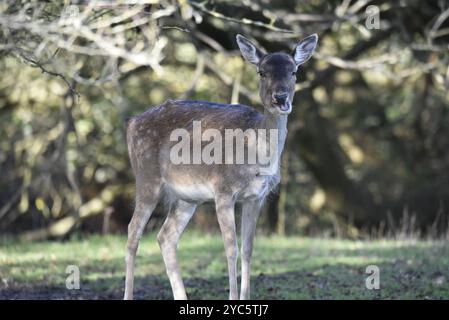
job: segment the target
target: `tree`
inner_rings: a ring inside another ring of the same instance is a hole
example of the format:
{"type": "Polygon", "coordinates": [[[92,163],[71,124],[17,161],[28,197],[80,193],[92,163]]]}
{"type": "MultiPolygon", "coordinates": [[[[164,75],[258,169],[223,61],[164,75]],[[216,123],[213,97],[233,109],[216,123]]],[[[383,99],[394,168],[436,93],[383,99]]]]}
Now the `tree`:
{"type": "Polygon", "coordinates": [[[0,230],[32,230],[30,237],[62,236],[78,228],[85,229],[93,218],[105,225],[111,215],[118,229],[124,229],[129,217],[132,186],[124,136],[124,119],[168,98],[201,99],[255,105],[259,104],[254,70],[243,64],[234,40],[235,33],[243,33],[269,51],[288,50],[302,37],[317,32],[320,38],[318,51],[299,76],[295,109],[290,119],[283,181],[278,194],[273,196],[264,216],[266,229],[282,233],[287,232],[330,230],[334,233],[356,236],[363,230],[375,229],[381,232],[416,228],[436,234],[447,228],[448,187],[448,115],[449,59],[448,48],[449,8],[443,3],[411,1],[401,3],[356,1],[299,3],[295,1],[270,2],[253,0],[242,2],[216,1],[159,1],[155,0],[42,2],[9,0],[0,5],[0,63],[5,75],[0,81],[0,131],[5,140],[0,146],[0,169],[4,174],[0,183],[0,230]],[[365,23],[367,16],[379,13],[379,30],[365,23]]]}

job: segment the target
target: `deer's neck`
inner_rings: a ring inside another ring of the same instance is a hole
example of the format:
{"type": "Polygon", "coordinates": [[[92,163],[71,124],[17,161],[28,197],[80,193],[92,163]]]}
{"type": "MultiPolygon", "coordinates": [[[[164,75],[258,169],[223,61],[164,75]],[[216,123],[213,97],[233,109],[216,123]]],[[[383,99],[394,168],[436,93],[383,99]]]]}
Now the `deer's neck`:
{"type": "Polygon", "coordinates": [[[263,129],[267,129],[268,133],[270,129],[277,129],[278,135],[278,149],[277,147],[278,155],[278,160],[281,157],[285,142],[287,134],[287,123],[288,115],[278,115],[274,114],[264,109],[264,116],[259,126],[263,129]]]}

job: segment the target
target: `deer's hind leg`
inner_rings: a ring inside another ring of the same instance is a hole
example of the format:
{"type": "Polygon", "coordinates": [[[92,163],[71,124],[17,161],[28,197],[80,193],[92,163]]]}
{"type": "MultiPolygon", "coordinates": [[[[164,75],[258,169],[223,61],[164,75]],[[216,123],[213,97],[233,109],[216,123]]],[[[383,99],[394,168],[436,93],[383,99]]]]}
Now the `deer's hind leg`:
{"type": "Polygon", "coordinates": [[[163,257],[164,262],[166,267],[166,271],[169,278],[173,294],[175,300],[186,300],[187,298],[184,285],[181,276],[177,259],[177,252],[176,252],[179,239],[181,235],[194,213],[196,208],[196,204],[186,202],[182,200],[176,200],[170,205],[170,209],[167,217],[158,235],[158,241],[163,257]]]}
{"type": "Polygon", "coordinates": [[[141,237],[146,225],[150,218],[159,200],[161,193],[161,186],[160,179],[153,179],[150,181],[142,182],[138,180],[136,182],[136,200],[135,209],[131,220],[128,226],[128,236],[126,262],[126,278],[124,299],[129,300],[133,299],[133,289],[134,277],[135,259],[138,246],[141,237]]]}

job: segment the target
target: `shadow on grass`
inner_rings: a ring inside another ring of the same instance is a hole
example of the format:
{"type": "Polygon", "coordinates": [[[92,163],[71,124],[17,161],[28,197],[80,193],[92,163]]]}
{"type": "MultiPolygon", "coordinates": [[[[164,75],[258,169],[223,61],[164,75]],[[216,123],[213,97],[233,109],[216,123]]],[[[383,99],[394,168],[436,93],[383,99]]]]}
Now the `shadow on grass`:
{"type": "MultiPolygon", "coordinates": [[[[300,271],[298,272],[288,272],[271,275],[260,274],[252,278],[252,299],[335,299],[344,298],[335,294],[352,286],[336,279],[332,280],[327,275],[316,275],[309,271],[300,271]],[[340,286],[339,290],[332,286],[340,286]]],[[[80,290],[68,290],[62,285],[58,286],[42,283],[24,284],[16,285],[8,289],[0,290],[0,299],[119,299],[123,299],[124,278],[118,277],[100,279],[93,281],[82,281],[80,290]]],[[[228,299],[228,276],[217,277],[201,278],[197,277],[184,279],[189,299],[199,300],[206,299],[228,299]]],[[[165,274],[136,277],[135,282],[134,299],[142,299],[157,300],[172,299],[170,284],[165,274]]],[[[332,272],[347,271],[347,266],[334,266],[332,272]]],[[[374,294],[371,298],[381,298],[380,294],[374,294]]],[[[360,276],[360,281],[364,280],[360,276]]]]}
{"type": "MultiPolygon", "coordinates": [[[[406,245],[395,247],[332,248],[307,246],[291,247],[276,250],[276,246],[266,245],[257,246],[253,262],[252,299],[449,299],[448,249],[445,244],[436,244],[427,246],[406,245]],[[380,290],[368,290],[364,284],[368,276],[365,272],[366,266],[374,263],[380,267],[380,290]]],[[[68,290],[65,286],[65,266],[75,263],[75,259],[63,259],[1,263],[0,274],[3,278],[9,271],[24,272],[24,276],[6,285],[0,286],[0,299],[122,299],[123,294],[125,267],[123,259],[114,258],[104,259],[83,259],[79,265],[81,271],[81,290],[68,290]],[[27,278],[26,274],[27,270],[35,270],[34,278],[27,278]]],[[[211,246],[206,244],[182,248],[179,253],[187,294],[190,299],[228,299],[228,281],[223,250],[218,246],[211,246]],[[206,272],[211,263],[216,263],[219,267],[206,272]]],[[[137,271],[147,271],[141,275],[136,275],[134,295],[135,299],[172,299],[171,289],[160,256],[155,254],[147,255],[139,254],[137,271]],[[156,272],[146,270],[152,266],[156,272]]]]}

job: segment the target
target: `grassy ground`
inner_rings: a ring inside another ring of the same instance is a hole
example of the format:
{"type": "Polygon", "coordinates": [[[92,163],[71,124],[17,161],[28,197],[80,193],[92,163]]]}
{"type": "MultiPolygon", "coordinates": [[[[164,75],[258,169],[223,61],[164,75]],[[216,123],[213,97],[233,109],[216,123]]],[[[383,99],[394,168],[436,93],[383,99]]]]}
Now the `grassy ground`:
{"type": "MultiPolygon", "coordinates": [[[[447,242],[413,241],[393,241],[387,240],[364,242],[331,239],[327,240],[295,237],[268,237],[258,236],[256,242],[252,267],[252,298],[259,299],[449,299],[449,248],[447,242]],[[369,290],[365,288],[366,270],[367,265],[377,265],[380,269],[380,290],[369,290]]],[[[21,243],[6,241],[0,242],[0,299],[122,299],[124,280],[124,251],[126,240],[124,236],[92,237],[64,242],[21,243]],[[67,265],[78,265],[81,275],[81,290],[68,290],[65,286],[67,265]]],[[[179,247],[179,258],[188,296],[192,299],[226,299],[228,295],[227,269],[221,240],[218,235],[201,235],[191,232],[183,235],[179,247]]],[[[138,254],[135,285],[135,299],[172,299],[171,291],[154,233],[142,238],[138,254]]]]}

